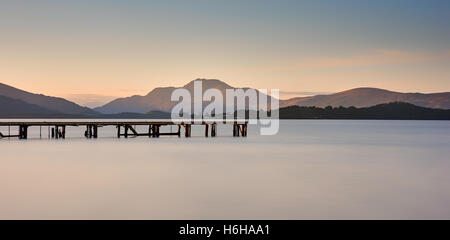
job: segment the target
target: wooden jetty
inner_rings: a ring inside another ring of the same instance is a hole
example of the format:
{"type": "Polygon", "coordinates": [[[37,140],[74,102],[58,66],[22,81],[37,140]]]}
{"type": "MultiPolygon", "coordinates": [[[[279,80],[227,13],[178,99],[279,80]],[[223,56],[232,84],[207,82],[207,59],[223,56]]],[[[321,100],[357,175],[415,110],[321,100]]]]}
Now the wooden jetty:
{"type": "Polygon", "coordinates": [[[64,139],[66,136],[66,127],[87,127],[83,135],[87,138],[98,138],[99,134],[99,128],[106,126],[115,126],[117,129],[117,137],[129,137],[146,136],[155,138],[162,136],[176,136],[181,137],[181,129],[184,128],[184,137],[191,137],[191,130],[193,125],[203,126],[205,130],[204,133],[205,137],[209,136],[213,137],[217,137],[217,124],[231,124],[233,127],[233,137],[247,137],[247,122],[239,122],[235,121],[229,122],[194,122],[150,121],[69,121],[33,121],[19,122],[13,121],[11,122],[0,122],[0,126],[18,127],[18,135],[11,135],[10,130],[7,136],[0,132],[0,138],[11,138],[28,139],[28,128],[33,127],[48,127],[49,131],[48,133],[49,137],[57,139],[64,139]],[[161,132],[160,129],[163,126],[177,126],[177,132],[161,132]],[[135,126],[148,126],[148,130],[144,133],[139,133],[135,128],[135,126]]]}

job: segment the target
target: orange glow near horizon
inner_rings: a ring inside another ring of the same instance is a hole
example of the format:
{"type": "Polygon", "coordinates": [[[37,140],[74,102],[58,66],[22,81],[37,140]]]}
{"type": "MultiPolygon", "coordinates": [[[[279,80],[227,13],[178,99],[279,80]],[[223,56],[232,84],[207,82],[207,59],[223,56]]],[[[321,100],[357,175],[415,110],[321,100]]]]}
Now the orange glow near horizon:
{"type": "MultiPolygon", "coordinates": [[[[65,96],[85,94],[120,97],[145,94],[157,87],[176,86],[182,86],[195,78],[208,78],[221,80],[235,87],[272,88],[277,88],[283,91],[296,92],[337,92],[358,87],[374,87],[403,92],[442,92],[450,90],[450,72],[446,66],[450,66],[450,50],[442,53],[414,53],[399,51],[376,50],[370,51],[365,55],[355,55],[339,57],[327,57],[294,59],[282,62],[265,60],[261,62],[256,62],[250,66],[236,62],[211,58],[210,62],[198,60],[184,63],[175,59],[168,59],[164,61],[155,60],[150,56],[139,61],[132,58],[108,60],[98,56],[98,60],[85,61],[81,59],[72,59],[41,56],[39,60],[25,56],[0,56],[0,76],[1,82],[30,92],[56,96],[65,96]]],[[[286,94],[291,96],[296,94],[286,94]]]]}

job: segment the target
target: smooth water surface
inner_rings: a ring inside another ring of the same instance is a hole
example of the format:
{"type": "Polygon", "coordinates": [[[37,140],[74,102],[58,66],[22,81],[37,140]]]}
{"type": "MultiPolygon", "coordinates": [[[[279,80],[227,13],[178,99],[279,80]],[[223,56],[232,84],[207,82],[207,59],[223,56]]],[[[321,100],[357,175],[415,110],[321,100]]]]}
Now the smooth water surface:
{"type": "MultiPolygon", "coordinates": [[[[0,139],[0,219],[361,219],[450,219],[450,121],[291,120],[281,122],[280,134],[273,136],[259,136],[255,126],[250,126],[248,138],[232,138],[231,126],[221,126],[217,138],[205,138],[201,127],[193,128],[193,138],[163,137],[157,139],[144,137],[115,139],[116,129],[112,127],[99,128],[100,139],[83,139],[84,128],[68,127],[66,140],[48,140],[47,128],[31,127],[29,140],[0,139]]],[[[8,133],[8,127],[0,127],[2,133],[8,133]]],[[[148,131],[143,126],[140,131],[148,131]]],[[[11,129],[15,134],[18,129],[11,129]]]]}

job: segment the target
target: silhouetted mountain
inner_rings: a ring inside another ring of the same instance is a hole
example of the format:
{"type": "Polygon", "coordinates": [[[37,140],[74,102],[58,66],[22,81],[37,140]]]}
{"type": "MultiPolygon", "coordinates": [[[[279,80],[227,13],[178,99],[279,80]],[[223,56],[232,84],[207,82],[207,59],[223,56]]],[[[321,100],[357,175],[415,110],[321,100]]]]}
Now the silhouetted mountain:
{"type": "Polygon", "coordinates": [[[0,118],[58,118],[75,119],[79,118],[98,119],[170,119],[170,113],[157,111],[154,111],[143,114],[137,113],[103,114],[66,114],[46,109],[34,104],[30,104],[25,102],[21,100],[14,99],[0,95],[0,118]]]}
{"type": "Polygon", "coordinates": [[[41,94],[35,94],[18,89],[4,84],[0,83],[0,95],[13,99],[20,100],[27,103],[36,105],[49,110],[61,113],[68,114],[96,114],[96,112],[89,108],[80,106],[74,103],[62,98],[46,96],[41,94]]]}
{"type": "Polygon", "coordinates": [[[58,112],[49,110],[41,107],[37,105],[27,103],[21,100],[14,99],[0,95],[0,117],[19,116],[29,116],[33,115],[38,116],[36,115],[43,116],[55,114],[58,114],[58,112]]]}
{"type": "Polygon", "coordinates": [[[450,110],[425,108],[413,105],[409,103],[397,102],[392,102],[394,103],[381,104],[374,106],[365,108],[347,107],[334,107],[329,106],[324,108],[314,107],[291,106],[280,109],[280,118],[283,119],[388,119],[411,120],[450,120],[450,110]]]}
{"type": "MultiPolygon", "coordinates": [[[[178,102],[171,102],[171,93],[178,88],[172,87],[164,87],[160,88],[156,88],[144,96],[136,95],[129,97],[117,99],[101,107],[95,108],[96,111],[103,113],[113,113],[130,112],[143,113],[154,110],[159,111],[170,112],[171,110],[178,102]]],[[[181,87],[188,90],[193,98],[194,81],[201,81],[203,92],[204,92],[208,89],[216,89],[220,90],[225,99],[226,94],[226,89],[233,89],[235,88],[219,80],[213,79],[196,79],[181,87]]],[[[246,90],[249,88],[244,88],[242,89],[246,90]]]]}
{"type": "MultiPolygon", "coordinates": [[[[294,105],[303,106],[312,106],[321,107],[332,106],[336,107],[341,106],[348,107],[352,106],[359,107],[369,107],[379,104],[399,101],[400,102],[405,102],[424,107],[435,108],[450,109],[450,92],[426,94],[418,93],[402,93],[374,88],[358,88],[329,95],[319,95],[308,97],[293,98],[288,100],[280,100],[280,107],[285,107],[294,105]]],[[[101,107],[94,109],[102,113],[109,113],[132,112],[143,113],[154,110],[169,112],[177,103],[170,100],[172,92],[178,88],[172,87],[165,87],[163,88],[156,88],[144,96],[135,95],[130,97],[117,99],[101,107]]],[[[235,89],[235,88],[219,80],[211,79],[197,79],[180,88],[186,88],[193,96],[194,81],[202,81],[203,91],[213,88],[220,90],[225,98],[225,89],[235,89]]],[[[249,88],[242,88],[245,90],[249,88]]]]}
{"type": "Polygon", "coordinates": [[[394,92],[386,90],[374,88],[358,88],[329,95],[319,95],[308,97],[304,97],[294,98],[287,100],[280,101],[280,107],[284,107],[296,105],[299,106],[310,106],[323,107],[330,106],[337,107],[341,106],[348,107],[352,106],[359,107],[368,107],[383,103],[396,102],[405,102],[424,107],[433,108],[450,109],[450,92],[426,94],[420,93],[404,93],[394,92]]]}

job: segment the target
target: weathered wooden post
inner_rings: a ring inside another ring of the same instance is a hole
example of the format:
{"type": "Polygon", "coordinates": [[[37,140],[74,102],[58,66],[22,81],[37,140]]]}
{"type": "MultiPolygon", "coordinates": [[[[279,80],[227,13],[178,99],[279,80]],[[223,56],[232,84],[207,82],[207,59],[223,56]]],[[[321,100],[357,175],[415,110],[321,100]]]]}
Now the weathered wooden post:
{"type": "Polygon", "coordinates": [[[216,123],[213,123],[211,126],[211,137],[216,137],[216,123]]]}
{"type": "Polygon", "coordinates": [[[233,129],[234,127],[233,132],[233,136],[235,137],[239,137],[240,133],[240,125],[236,123],[234,123],[233,126],[234,126],[233,129]]]}
{"type": "Polygon", "coordinates": [[[22,139],[22,127],[20,124],[19,127],[18,132],[19,130],[18,134],[18,138],[21,139],[22,139]]]}
{"type": "Polygon", "coordinates": [[[55,138],[58,139],[59,137],[59,132],[58,125],[55,125],[54,129],[55,127],[55,138]]]}
{"type": "Polygon", "coordinates": [[[179,138],[181,135],[181,126],[182,125],[178,124],[178,129],[177,134],[179,138]]]}
{"type": "Polygon", "coordinates": [[[152,125],[148,125],[148,137],[152,137],[152,125]]]}
{"type": "Polygon", "coordinates": [[[153,138],[156,137],[156,125],[152,124],[154,125],[151,125],[151,133],[152,131],[151,135],[153,138]]]}
{"type": "Polygon", "coordinates": [[[19,125],[19,132],[18,136],[19,134],[19,139],[23,139],[24,137],[24,132],[23,134],[24,130],[23,125],[19,125]]]}
{"type": "Polygon", "coordinates": [[[87,135],[86,137],[88,138],[92,138],[93,136],[93,125],[87,125],[87,132],[86,136],[87,135]]]}
{"type": "Polygon", "coordinates": [[[191,125],[190,124],[186,124],[185,127],[185,137],[191,137],[191,125]]]}
{"type": "Polygon", "coordinates": [[[247,135],[247,124],[242,124],[241,127],[241,129],[240,133],[241,131],[241,136],[244,137],[248,136],[247,135]]]}
{"type": "Polygon", "coordinates": [[[125,138],[128,138],[128,125],[125,125],[125,138]]]}
{"type": "Polygon", "coordinates": [[[118,125],[116,126],[117,130],[117,138],[120,138],[121,132],[121,125],[118,125]]]}
{"type": "Polygon", "coordinates": [[[155,125],[155,128],[156,132],[155,136],[158,137],[160,136],[160,125],[155,125]]]}
{"type": "Polygon", "coordinates": [[[209,126],[206,122],[205,127],[205,137],[208,137],[209,126]]]}
{"type": "Polygon", "coordinates": [[[66,126],[64,124],[62,127],[62,138],[65,139],[65,135],[66,131],[64,130],[66,130],[66,126]]]}
{"type": "Polygon", "coordinates": [[[98,125],[93,125],[93,136],[95,139],[98,138],[98,125]]]}

